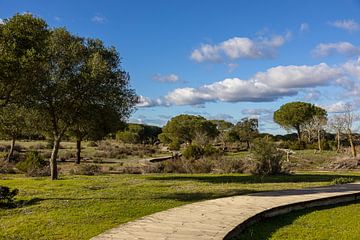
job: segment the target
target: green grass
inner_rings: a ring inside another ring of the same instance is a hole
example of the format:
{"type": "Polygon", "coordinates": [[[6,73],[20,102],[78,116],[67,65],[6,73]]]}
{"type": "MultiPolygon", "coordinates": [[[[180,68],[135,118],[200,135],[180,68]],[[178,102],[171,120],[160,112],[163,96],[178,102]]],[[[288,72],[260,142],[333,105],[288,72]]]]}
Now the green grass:
{"type": "Polygon", "coordinates": [[[234,239],[243,240],[259,240],[270,239],[283,240],[288,239],[305,240],[318,240],[322,239],[327,240],[355,240],[360,239],[360,229],[359,225],[360,213],[360,200],[359,200],[350,204],[346,204],[328,207],[315,208],[293,212],[288,214],[271,218],[252,226],[245,232],[234,239]]]}
{"type": "Polygon", "coordinates": [[[273,176],[264,178],[242,174],[217,175],[213,174],[180,175],[162,174],[138,175],[111,175],[89,176],[66,176],[57,181],[51,181],[46,178],[26,178],[20,175],[1,175],[0,184],[13,188],[18,188],[20,192],[17,200],[22,202],[23,206],[12,209],[0,209],[0,239],[87,239],[119,224],[133,220],[149,214],[192,202],[228,196],[251,193],[251,192],[301,188],[328,185],[334,178],[351,176],[356,180],[360,180],[360,173],[339,174],[321,173],[311,173],[288,176],[273,176]]]}

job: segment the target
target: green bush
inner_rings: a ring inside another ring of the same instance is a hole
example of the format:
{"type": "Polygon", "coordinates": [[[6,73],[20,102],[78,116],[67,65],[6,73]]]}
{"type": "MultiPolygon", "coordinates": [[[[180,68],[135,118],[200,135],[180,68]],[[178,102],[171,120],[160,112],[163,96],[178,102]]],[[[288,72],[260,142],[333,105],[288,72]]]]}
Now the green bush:
{"type": "Polygon", "coordinates": [[[206,145],[203,150],[204,150],[204,156],[209,156],[220,155],[220,150],[216,148],[211,145],[206,145]]]}
{"type": "Polygon", "coordinates": [[[344,184],[351,183],[355,181],[353,178],[349,177],[342,177],[338,178],[335,178],[331,183],[335,185],[340,184],[344,184]]]}
{"type": "Polygon", "coordinates": [[[42,156],[36,151],[31,151],[33,152],[28,152],[25,157],[25,159],[17,164],[16,163],[16,168],[23,172],[27,172],[32,170],[34,168],[42,168],[46,166],[47,164],[47,163],[42,156]]]}
{"type": "Polygon", "coordinates": [[[1,186],[0,187],[0,206],[10,206],[12,205],[14,201],[14,197],[18,194],[18,189],[9,190],[11,189],[9,187],[1,186]]]}
{"type": "Polygon", "coordinates": [[[256,139],[253,146],[252,151],[253,158],[255,165],[252,171],[254,174],[263,175],[271,175],[278,174],[282,172],[282,161],[283,152],[278,151],[275,144],[266,138],[262,139],[256,139]]]}
{"type": "Polygon", "coordinates": [[[205,152],[203,148],[197,145],[193,144],[191,145],[189,145],[182,153],[183,156],[187,159],[198,159],[204,156],[205,152]]]}

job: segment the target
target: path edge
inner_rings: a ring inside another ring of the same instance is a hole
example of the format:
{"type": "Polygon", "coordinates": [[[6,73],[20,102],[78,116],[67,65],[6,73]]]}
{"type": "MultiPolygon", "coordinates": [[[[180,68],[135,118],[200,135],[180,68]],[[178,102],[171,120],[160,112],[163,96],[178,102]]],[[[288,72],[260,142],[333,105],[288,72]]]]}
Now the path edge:
{"type": "Polygon", "coordinates": [[[261,221],[265,219],[280,215],[286,214],[294,211],[316,207],[334,205],[341,203],[352,202],[360,199],[360,191],[355,193],[346,194],[339,196],[334,196],[317,199],[310,200],[279,206],[269,209],[267,209],[259,213],[258,213],[244,221],[238,225],[226,234],[223,240],[230,240],[232,239],[241,233],[246,229],[252,225],[261,221]]]}

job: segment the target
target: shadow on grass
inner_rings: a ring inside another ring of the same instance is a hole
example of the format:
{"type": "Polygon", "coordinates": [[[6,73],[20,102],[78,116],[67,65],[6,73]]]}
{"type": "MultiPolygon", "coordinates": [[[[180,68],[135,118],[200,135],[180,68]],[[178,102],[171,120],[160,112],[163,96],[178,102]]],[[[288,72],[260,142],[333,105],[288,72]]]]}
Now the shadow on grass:
{"type": "Polygon", "coordinates": [[[334,208],[348,205],[353,204],[360,204],[360,200],[356,200],[356,201],[339,204],[326,206],[318,207],[295,211],[287,214],[281,215],[274,217],[268,218],[247,228],[244,232],[240,234],[236,237],[232,238],[232,240],[257,240],[270,239],[273,234],[278,230],[283,227],[290,225],[301,216],[308,214],[314,211],[330,209],[334,208]]]}
{"type": "Polygon", "coordinates": [[[185,175],[184,175],[147,177],[147,179],[151,180],[168,181],[195,181],[211,183],[217,184],[224,183],[241,183],[245,184],[268,183],[286,183],[309,182],[330,182],[337,178],[343,177],[348,178],[352,178],[356,181],[360,181],[360,176],[347,175],[345,174],[341,175],[313,174],[305,174],[283,175],[266,176],[244,175],[213,175],[215,176],[207,175],[185,175]]]}
{"type": "Polygon", "coordinates": [[[29,200],[18,200],[11,202],[5,203],[1,203],[0,205],[0,209],[9,209],[25,207],[27,206],[34,205],[44,200],[45,199],[39,198],[33,198],[29,200]]]}
{"type": "Polygon", "coordinates": [[[224,197],[228,197],[248,194],[256,192],[257,191],[248,190],[234,189],[230,189],[223,192],[218,193],[210,192],[194,192],[196,193],[186,192],[168,194],[164,196],[160,196],[156,199],[160,199],[175,200],[185,202],[192,202],[196,201],[209,200],[224,197]]]}

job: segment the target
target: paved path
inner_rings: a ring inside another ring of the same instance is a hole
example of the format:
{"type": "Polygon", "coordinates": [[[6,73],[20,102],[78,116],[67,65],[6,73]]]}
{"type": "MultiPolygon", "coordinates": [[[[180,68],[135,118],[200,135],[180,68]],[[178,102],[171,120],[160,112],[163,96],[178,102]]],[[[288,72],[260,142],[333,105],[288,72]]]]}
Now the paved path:
{"type": "Polygon", "coordinates": [[[360,193],[360,182],[351,184],[315,188],[299,190],[291,190],[268,192],[264,192],[246,195],[215,199],[186,205],[150,215],[132,222],[126,223],[97,236],[91,239],[95,240],[116,239],[133,240],[137,239],[150,240],[187,240],[194,239],[199,240],[222,239],[232,230],[241,223],[253,216],[266,210],[291,204],[332,197],[357,193],[360,193]]]}

